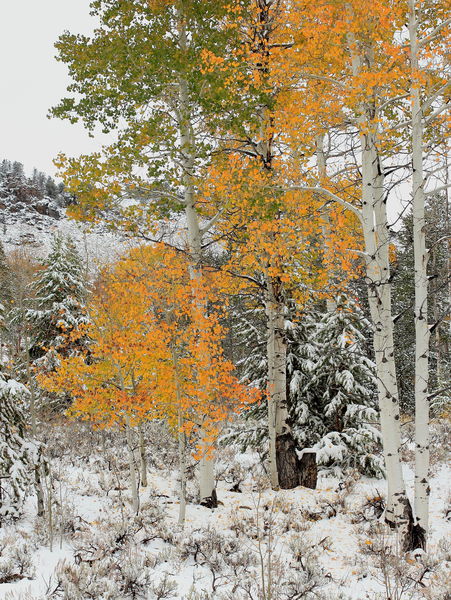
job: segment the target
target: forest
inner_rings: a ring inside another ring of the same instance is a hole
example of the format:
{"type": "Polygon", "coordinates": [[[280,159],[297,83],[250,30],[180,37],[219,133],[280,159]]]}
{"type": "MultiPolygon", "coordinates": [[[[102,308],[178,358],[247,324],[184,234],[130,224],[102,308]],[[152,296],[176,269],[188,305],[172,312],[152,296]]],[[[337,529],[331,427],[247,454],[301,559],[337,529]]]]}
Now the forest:
{"type": "Polygon", "coordinates": [[[92,154],[55,157],[59,180],[5,158],[0,164],[0,206],[4,236],[0,235],[0,594],[6,600],[450,600],[451,565],[450,412],[451,381],[450,80],[451,17],[447,0],[306,0],[91,0],[92,34],[64,32],[55,43],[56,59],[67,66],[71,82],[66,96],[49,109],[49,117],[80,123],[93,137],[101,131],[111,141],[92,154]],[[58,224],[62,221],[117,237],[115,250],[97,257],[58,224]],[[6,232],[11,223],[37,227],[37,237],[50,237],[50,250],[42,255],[31,245],[12,246],[6,232]]]}

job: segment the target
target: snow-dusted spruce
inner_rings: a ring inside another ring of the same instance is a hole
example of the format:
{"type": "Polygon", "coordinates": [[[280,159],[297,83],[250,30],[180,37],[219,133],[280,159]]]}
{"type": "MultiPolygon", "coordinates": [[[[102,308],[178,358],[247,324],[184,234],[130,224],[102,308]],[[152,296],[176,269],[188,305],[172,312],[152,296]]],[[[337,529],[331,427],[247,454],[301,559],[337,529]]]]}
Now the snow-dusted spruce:
{"type": "Polygon", "coordinates": [[[82,260],[72,240],[56,234],[52,242],[51,252],[43,263],[43,268],[33,286],[35,294],[35,308],[27,310],[26,317],[32,329],[32,338],[30,348],[31,359],[47,369],[53,369],[58,358],[58,354],[68,356],[80,349],[86,342],[85,336],[72,340],[68,339],[69,334],[87,324],[88,320],[85,305],[87,293],[86,281],[82,260]]]}
{"type": "MultiPolygon", "coordinates": [[[[3,245],[0,240],[0,340],[2,343],[2,350],[4,341],[6,339],[8,331],[8,316],[11,309],[12,301],[12,274],[8,264],[4,250],[3,245]]],[[[1,361],[3,357],[0,356],[1,361]]]]}
{"type": "Polygon", "coordinates": [[[0,372],[0,523],[6,519],[14,519],[20,516],[22,507],[31,485],[32,481],[35,447],[25,439],[25,407],[29,392],[22,384],[0,372]]]}
{"type": "Polygon", "coordinates": [[[376,426],[378,422],[375,365],[368,357],[367,340],[363,332],[369,331],[370,325],[359,308],[351,299],[341,296],[335,300],[335,310],[324,315],[317,325],[314,338],[314,355],[309,349],[310,345],[304,340],[305,349],[294,352],[289,365],[291,410],[295,435],[301,447],[313,446],[317,453],[317,461],[323,471],[341,477],[352,468],[371,476],[381,477],[384,471],[380,450],[381,436],[376,426]],[[298,363],[297,354],[302,361],[298,363]]]}
{"type": "MultiPolygon", "coordinates": [[[[286,367],[289,413],[289,420],[298,450],[315,447],[320,471],[342,477],[351,469],[357,469],[365,475],[380,477],[383,473],[383,463],[380,453],[380,434],[376,427],[378,418],[375,367],[368,355],[368,340],[364,337],[370,326],[356,304],[344,296],[334,299],[335,311],[321,315],[315,312],[306,313],[300,323],[295,324],[285,318],[285,335],[288,346],[286,367]]],[[[247,340],[249,352],[241,364],[243,379],[262,390],[266,390],[268,366],[258,316],[245,313],[240,328],[240,337],[247,340]]],[[[223,441],[237,441],[244,447],[267,448],[268,438],[266,423],[267,405],[263,403],[254,406],[244,413],[244,421],[232,432],[225,437],[223,441]]]]}

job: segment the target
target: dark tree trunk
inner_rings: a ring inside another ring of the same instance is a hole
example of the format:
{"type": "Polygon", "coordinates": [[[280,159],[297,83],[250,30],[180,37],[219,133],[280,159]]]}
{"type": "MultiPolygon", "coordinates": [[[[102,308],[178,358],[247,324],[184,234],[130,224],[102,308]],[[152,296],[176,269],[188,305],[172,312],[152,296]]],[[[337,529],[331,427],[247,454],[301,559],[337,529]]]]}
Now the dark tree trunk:
{"type": "Polygon", "coordinates": [[[412,550],[419,549],[426,550],[426,533],[424,529],[420,525],[416,524],[412,526],[412,537],[411,546],[408,550],[412,550]]]}
{"type": "MultiPolygon", "coordinates": [[[[410,552],[417,549],[426,549],[426,534],[423,528],[414,522],[412,507],[410,501],[406,498],[404,502],[403,501],[404,507],[401,523],[407,523],[408,526],[406,534],[400,541],[402,550],[404,552],[410,552]]],[[[397,525],[390,521],[385,520],[391,529],[397,529],[397,525]]]]}
{"type": "Polygon", "coordinates": [[[312,489],[316,489],[317,481],[317,471],[316,454],[314,451],[304,452],[300,461],[299,462],[299,484],[304,487],[312,489]]]}
{"type": "Polygon", "coordinates": [[[299,460],[296,451],[296,447],[292,434],[288,432],[276,437],[276,456],[279,484],[280,489],[292,489],[298,486],[300,475],[299,460]]]}
{"type": "Polygon", "coordinates": [[[200,502],[200,505],[211,509],[216,508],[218,507],[218,503],[217,494],[215,489],[213,489],[211,497],[205,498],[200,502]]]}

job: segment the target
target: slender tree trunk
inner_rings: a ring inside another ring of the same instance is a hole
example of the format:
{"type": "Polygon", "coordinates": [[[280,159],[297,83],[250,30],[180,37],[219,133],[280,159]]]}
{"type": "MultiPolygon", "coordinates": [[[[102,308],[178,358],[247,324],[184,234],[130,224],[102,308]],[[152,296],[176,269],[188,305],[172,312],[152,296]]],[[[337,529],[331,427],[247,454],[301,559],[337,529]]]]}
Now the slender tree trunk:
{"type": "Polygon", "coordinates": [[[362,176],[364,232],[367,260],[367,276],[369,301],[374,329],[373,339],[376,362],[383,452],[386,466],[388,490],[386,512],[386,521],[398,530],[403,550],[411,550],[413,520],[411,506],[407,496],[400,455],[401,447],[399,397],[395,366],[389,254],[389,233],[388,229],[383,178],[374,139],[372,134],[364,134],[362,138],[362,176]]]}
{"type": "Polygon", "coordinates": [[[429,346],[430,332],[428,322],[428,288],[427,271],[428,253],[426,247],[425,224],[425,204],[423,162],[423,119],[420,94],[418,45],[415,0],[409,0],[409,28],[411,63],[412,131],[412,166],[413,230],[414,252],[415,294],[415,522],[415,531],[418,545],[425,548],[428,529],[429,499],[430,488],[429,483],[429,400],[428,396],[429,374],[429,346]]]}
{"type": "Polygon", "coordinates": [[[412,532],[413,520],[411,506],[407,496],[400,453],[401,443],[399,397],[394,352],[394,329],[392,316],[389,253],[389,236],[383,180],[383,176],[375,144],[371,134],[362,135],[364,145],[362,149],[363,157],[362,175],[363,181],[363,208],[367,264],[368,295],[374,330],[373,340],[376,362],[382,439],[388,486],[386,517],[387,522],[398,529],[403,549],[407,551],[412,548],[412,532]]]}
{"type": "MultiPolygon", "coordinates": [[[[381,429],[388,490],[387,494],[386,517],[387,522],[398,531],[402,548],[406,551],[412,548],[413,519],[411,506],[407,496],[401,461],[401,437],[399,399],[394,351],[394,330],[392,314],[389,250],[390,238],[389,234],[383,171],[376,140],[376,133],[370,130],[375,126],[371,122],[375,114],[375,106],[362,104],[358,121],[360,128],[360,140],[362,159],[362,222],[365,246],[367,290],[374,333],[373,338],[376,366],[381,429]]],[[[364,57],[357,52],[357,45],[352,32],[348,37],[351,50],[353,75],[359,76],[364,61],[371,66],[374,60],[372,49],[366,48],[364,57]]]]}
{"type": "Polygon", "coordinates": [[[288,414],[286,380],[286,365],[287,349],[284,328],[285,321],[284,310],[284,304],[281,294],[282,283],[276,277],[267,277],[266,309],[268,330],[267,341],[268,375],[268,418],[270,449],[270,473],[271,485],[273,489],[291,489],[299,485],[300,472],[295,443],[288,422],[288,414]]]}
{"type": "Polygon", "coordinates": [[[140,466],[141,482],[141,487],[147,487],[148,483],[147,474],[147,463],[146,448],[144,436],[142,423],[141,422],[138,428],[139,438],[140,466]]]}
{"type": "Polygon", "coordinates": [[[126,416],[125,423],[126,440],[127,444],[128,455],[130,476],[132,499],[132,503],[133,511],[137,514],[139,511],[139,497],[138,490],[136,469],[135,464],[135,459],[133,450],[132,433],[130,424],[130,420],[128,416],[126,416]]]}
{"type": "MultiPolygon", "coordinates": [[[[187,223],[188,243],[191,259],[190,278],[197,283],[202,279],[202,233],[195,201],[195,189],[193,181],[193,174],[195,163],[195,143],[187,81],[182,78],[179,81],[179,103],[178,118],[181,152],[181,163],[183,171],[182,181],[183,185],[185,213],[187,223]]],[[[212,506],[217,506],[214,475],[214,457],[208,443],[204,441],[205,435],[201,430],[201,446],[202,456],[199,466],[199,473],[200,503],[212,506]]],[[[180,48],[185,52],[188,48],[188,41],[181,9],[179,7],[178,18],[178,31],[180,48]]],[[[195,298],[193,302],[197,303],[196,309],[199,309],[200,300],[195,298]]]]}
{"type": "Polygon", "coordinates": [[[49,544],[49,549],[52,553],[53,549],[54,530],[53,511],[53,478],[51,473],[49,471],[47,481],[47,510],[48,522],[49,544]]]}
{"type": "Polygon", "coordinates": [[[395,524],[401,536],[403,545],[406,550],[411,549],[412,524],[412,509],[406,493],[406,487],[402,471],[401,450],[401,436],[399,398],[394,351],[394,328],[392,312],[392,300],[389,251],[390,240],[383,175],[379,157],[375,145],[373,169],[376,259],[376,268],[379,278],[374,285],[371,302],[375,316],[374,322],[376,331],[375,337],[376,363],[378,370],[380,408],[381,412],[381,424],[388,483],[390,492],[387,504],[386,517],[390,524],[395,524]]]}
{"type": "Polygon", "coordinates": [[[179,364],[177,352],[173,342],[171,345],[171,353],[175,374],[175,381],[177,408],[178,420],[178,448],[179,470],[179,476],[180,480],[179,487],[179,508],[178,525],[183,528],[185,522],[186,512],[186,454],[186,436],[183,430],[184,420],[182,402],[182,386],[180,376],[179,364]]]}
{"type": "MultiPolygon", "coordinates": [[[[326,157],[324,149],[324,134],[319,134],[316,139],[316,150],[318,171],[319,181],[321,186],[324,186],[327,178],[327,170],[326,157]]],[[[331,231],[330,225],[329,210],[327,206],[324,209],[323,216],[324,222],[322,228],[322,232],[325,256],[329,250],[328,245],[330,241],[331,231]]],[[[326,300],[327,313],[333,313],[336,309],[336,304],[334,296],[328,296],[326,300]]],[[[327,273],[328,285],[329,289],[333,279],[333,275],[328,269],[327,273]]]]}
{"type": "Polygon", "coordinates": [[[178,443],[180,480],[179,499],[179,511],[178,522],[179,526],[183,528],[186,516],[186,471],[186,438],[185,434],[181,429],[183,425],[183,419],[179,410],[179,424],[178,443]]]}
{"type": "MultiPolygon", "coordinates": [[[[37,442],[36,404],[36,388],[31,373],[30,357],[27,342],[26,357],[26,362],[27,380],[30,393],[30,410],[31,432],[32,439],[37,442]]],[[[44,492],[42,483],[41,468],[42,452],[39,448],[36,464],[34,464],[34,471],[35,487],[37,502],[37,516],[41,517],[45,514],[44,492]]]]}

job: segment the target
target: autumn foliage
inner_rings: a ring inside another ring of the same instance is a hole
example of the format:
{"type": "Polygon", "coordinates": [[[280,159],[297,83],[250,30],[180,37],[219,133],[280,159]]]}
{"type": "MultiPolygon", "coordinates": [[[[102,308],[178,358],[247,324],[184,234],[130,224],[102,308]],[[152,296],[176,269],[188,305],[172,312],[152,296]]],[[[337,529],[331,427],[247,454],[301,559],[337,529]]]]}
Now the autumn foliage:
{"type": "Polygon", "coordinates": [[[221,282],[213,274],[199,282],[189,279],[187,260],[184,256],[164,246],[142,246],[131,251],[112,267],[101,274],[90,304],[91,324],[85,332],[91,339],[88,354],[64,359],[56,372],[41,379],[41,383],[54,392],[63,389],[73,394],[74,402],[70,410],[72,416],[90,420],[98,426],[107,427],[124,422],[126,417],[134,424],[153,419],[165,419],[174,432],[181,428],[193,443],[214,442],[224,421],[230,414],[257,399],[257,392],[247,389],[236,380],[232,363],[224,358],[221,345],[224,333],[220,321],[220,315],[214,305],[221,297],[221,282]],[[196,311],[193,297],[208,299],[211,310],[206,314],[201,310],[196,311]]]}

